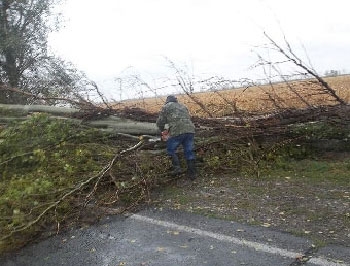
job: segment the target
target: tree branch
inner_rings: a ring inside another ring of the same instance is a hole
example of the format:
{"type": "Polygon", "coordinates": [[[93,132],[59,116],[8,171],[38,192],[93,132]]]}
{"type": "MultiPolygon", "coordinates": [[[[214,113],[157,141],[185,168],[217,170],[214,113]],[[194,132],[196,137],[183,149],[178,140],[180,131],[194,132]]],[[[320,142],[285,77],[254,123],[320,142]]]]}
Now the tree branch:
{"type": "Polygon", "coordinates": [[[290,44],[286,41],[288,49],[289,54],[279,45],[265,32],[264,33],[265,36],[278,51],[297,66],[303,69],[309,74],[318,80],[323,87],[325,91],[339,102],[340,104],[344,105],[347,103],[337,95],[336,91],[331,88],[326,81],[319,76],[316,72],[312,70],[308,67],[304,65],[302,61],[299,57],[295,55],[291,48],[290,44]]]}
{"type": "Polygon", "coordinates": [[[89,194],[87,198],[91,197],[94,192],[95,192],[99,182],[112,167],[117,159],[123,155],[140,147],[141,147],[145,140],[141,139],[138,143],[133,146],[123,150],[119,153],[115,155],[113,159],[97,174],[93,176],[82,182],[73,189],[68,192],[51,204],[46,208],[33,220],[27,224],[12,231],[6,235],[1,238],[0,237],[0,241],[6,240],[14,234],[17,233],[22,232],[31,227],[37,223],[51,210],[58,207],[60,203],[70,196],[79,191],[84,187],[93,181],[97,180],[93,189],[89,194]]]}

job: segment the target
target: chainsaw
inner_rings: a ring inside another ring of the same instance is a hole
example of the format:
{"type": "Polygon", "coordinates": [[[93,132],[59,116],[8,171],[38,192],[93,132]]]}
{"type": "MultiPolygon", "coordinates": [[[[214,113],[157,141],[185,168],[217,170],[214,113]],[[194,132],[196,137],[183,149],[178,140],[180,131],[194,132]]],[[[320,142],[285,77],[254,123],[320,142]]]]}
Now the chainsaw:
{"type": "Polygon", "coordinates": [[[143,135],[139,136],[139,139],[144,141],[147,140],[149,142],[154,142],[167,141],[169,139],[170,135],[169,131],[167,130],[165,130],[161,132],[161,137],[157,137],[150,135],[143,135]]]}

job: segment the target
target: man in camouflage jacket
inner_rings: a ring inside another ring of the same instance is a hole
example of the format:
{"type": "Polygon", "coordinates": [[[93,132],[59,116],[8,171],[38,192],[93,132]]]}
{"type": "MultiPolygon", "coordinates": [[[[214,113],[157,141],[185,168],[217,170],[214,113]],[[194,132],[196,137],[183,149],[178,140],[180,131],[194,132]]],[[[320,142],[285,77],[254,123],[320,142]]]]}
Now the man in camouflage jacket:
{"type": "Polygon", "coordinates": [[[163,132],[167,123],[170,136],[167,142],[167,153],[171,158],[173,168],[172,175],[178,175],[182,173],[179,159],[176,153],[177,148],[182,145],[184,151],[184,155],[186,159],[187,167],[187,171],[188,177],[193,181],[196,177],[195,157],[194,148],[194,139],[195,127],[191,120],[191,118],[187,107],[179,103],[177,99],[174,95],[169,95],[166,100],[166,102],[159,114],[159,116],[156,122],[157,127],[163,132]]]}

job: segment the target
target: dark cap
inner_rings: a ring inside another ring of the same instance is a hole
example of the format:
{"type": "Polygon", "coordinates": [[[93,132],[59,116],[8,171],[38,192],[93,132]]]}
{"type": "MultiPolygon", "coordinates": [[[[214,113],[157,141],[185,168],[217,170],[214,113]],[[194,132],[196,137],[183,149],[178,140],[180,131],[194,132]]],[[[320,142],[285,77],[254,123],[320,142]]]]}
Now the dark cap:
{"type": "Polygon", "coordinates": [[[173,95],[169,95],[168,97],[167,95],[166,102],[166,103],[173,102],[178,102],[177,98],[173,95]]]}

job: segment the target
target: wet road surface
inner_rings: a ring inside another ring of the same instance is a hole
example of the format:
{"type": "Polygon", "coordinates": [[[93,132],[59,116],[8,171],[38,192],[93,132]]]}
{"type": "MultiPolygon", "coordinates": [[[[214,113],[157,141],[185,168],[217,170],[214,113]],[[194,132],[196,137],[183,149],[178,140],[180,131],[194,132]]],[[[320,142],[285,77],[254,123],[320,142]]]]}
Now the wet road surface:
{"type": "Polygon", "coordinates": [[[306,239],[275,231],[259,226],[249,226],[227,221],[212,219],[199,215],[177,211],[149,209],[135,214],[110,216],[94,226],[73,230],[50,238],[39,243],[30,245],[13,254],[0,258],[0,266],[36,266],[67,265],[72,266],[89,265],[112,266],[130,265],[135,266],[147,266],[208,265],[212,266],[241,265],[267,266],[320,265],[331,266],[350,265],[350,248],[338,246],[329,246],[316,250],[312,250],[312,242],[306,239]],[[310,253],[303,257],[305,264],[300,264],[299,260],[305,253],[310,253]]]}

